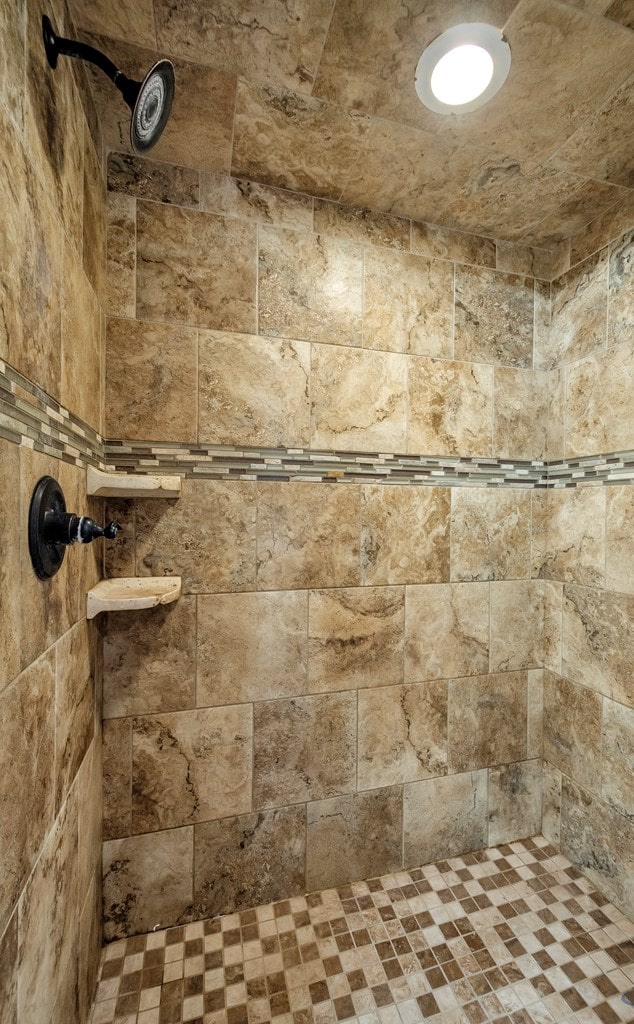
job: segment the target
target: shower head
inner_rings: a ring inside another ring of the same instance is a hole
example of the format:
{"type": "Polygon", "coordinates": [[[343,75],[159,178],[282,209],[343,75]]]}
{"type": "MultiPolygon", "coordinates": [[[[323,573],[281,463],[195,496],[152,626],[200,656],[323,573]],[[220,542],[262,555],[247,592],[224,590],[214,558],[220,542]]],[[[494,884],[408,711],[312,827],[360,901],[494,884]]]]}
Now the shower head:
{"type": "Polygon", "coordinates": [[[81,42],[61,37],[56,34],[48,17],[43,15],[42,22],[43,39],[49,65],[56,69],[59,54],[69,56],[92,63],[101,69],[115,84],[132,112],[130,131],[131,144],[134,151],[142,156],[157,143],[169,119],[175,88],[174,68],[170,60],[161,60],[155,64],[141,82],[130,79],[99,50],[81,42]]]}

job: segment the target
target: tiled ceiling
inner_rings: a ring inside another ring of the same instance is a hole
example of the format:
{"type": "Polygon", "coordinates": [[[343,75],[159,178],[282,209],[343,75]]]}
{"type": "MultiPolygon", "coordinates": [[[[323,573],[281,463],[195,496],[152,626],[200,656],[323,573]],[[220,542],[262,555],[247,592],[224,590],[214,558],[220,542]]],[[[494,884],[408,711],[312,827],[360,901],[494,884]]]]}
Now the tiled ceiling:
{"type": "MultiPolygon", "coordinates": [[[[176,59],[178,90],[173,119],[155,153],[156,158],[235,175],[355,205],[550,248],[634,191],[634,0],[578,0],[568,3],[546,0],[269,0],[74,0],[77,26],[131,73],[140,74],[158,52],[176,59]],[[414,90],[414,73],[419,54],[438,33],[462,21],[487,21],[503,28],[512,50],[512,68],[504,87],[483,109],[463,115],[438,116],[420,105],[414,90]]],[[[127,117],[106,83],[99,83],[98,94],[110,147],[126,148],[127,117]]]]}

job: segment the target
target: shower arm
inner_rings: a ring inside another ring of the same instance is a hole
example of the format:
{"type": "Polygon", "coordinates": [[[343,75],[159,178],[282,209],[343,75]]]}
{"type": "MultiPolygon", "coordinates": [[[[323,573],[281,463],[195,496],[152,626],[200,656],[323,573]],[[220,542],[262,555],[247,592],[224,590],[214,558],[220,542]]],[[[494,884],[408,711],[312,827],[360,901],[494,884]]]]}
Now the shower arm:
{"type": "Polygon", "coordinates": [[[76,40],[62,37],[56,34],[48,17],[43,15],[42,22],[43,38],[49,64],[54,70],[59,55],[64,55],[92,63],[105,73],[120,91],[127,105],[133,111],[142,83],[129,78],[103,53],[94,47],[76,40]]]}

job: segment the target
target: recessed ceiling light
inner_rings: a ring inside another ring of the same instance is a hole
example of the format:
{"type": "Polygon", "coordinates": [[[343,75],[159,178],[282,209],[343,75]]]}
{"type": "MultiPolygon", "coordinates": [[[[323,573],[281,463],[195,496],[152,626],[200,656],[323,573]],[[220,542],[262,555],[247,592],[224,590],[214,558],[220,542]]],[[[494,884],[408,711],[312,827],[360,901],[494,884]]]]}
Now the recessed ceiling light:
{"type": "Polygon", "coordinates": [[[499,28],[484,23],[471,23],[453,27],[440,35],[427,47],[421,56],[416,69],[415,86],[419,98],[428,108],[437,113],[462,113],[476,109],[488,101],[502,86],[509,72],[511,60],[510,48],[499,28]]]}

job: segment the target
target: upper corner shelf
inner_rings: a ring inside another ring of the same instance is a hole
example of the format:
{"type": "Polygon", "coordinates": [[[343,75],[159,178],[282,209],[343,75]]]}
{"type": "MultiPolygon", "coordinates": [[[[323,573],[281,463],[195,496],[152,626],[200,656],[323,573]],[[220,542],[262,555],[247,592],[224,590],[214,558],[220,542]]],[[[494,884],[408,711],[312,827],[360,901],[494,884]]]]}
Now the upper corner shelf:
{"type": "Polygon", "coordinates": [[[143,577],[141,578],[115,578],[103,580],[90,590],[87,595],[87,619],[92,619],[102,612],[111,611],[137,611],[171,603],[179,599],[182,592],[182,577],[143,577]]]}
{"type": "Polygon", "coordinates": [[[130,498],[176,498],[180,496],[182,483],[180,476],[132,475],[117,473],[109,473],[101,471],[89,466],[87,470],[87,494],[96,496],[130,498]]]}

